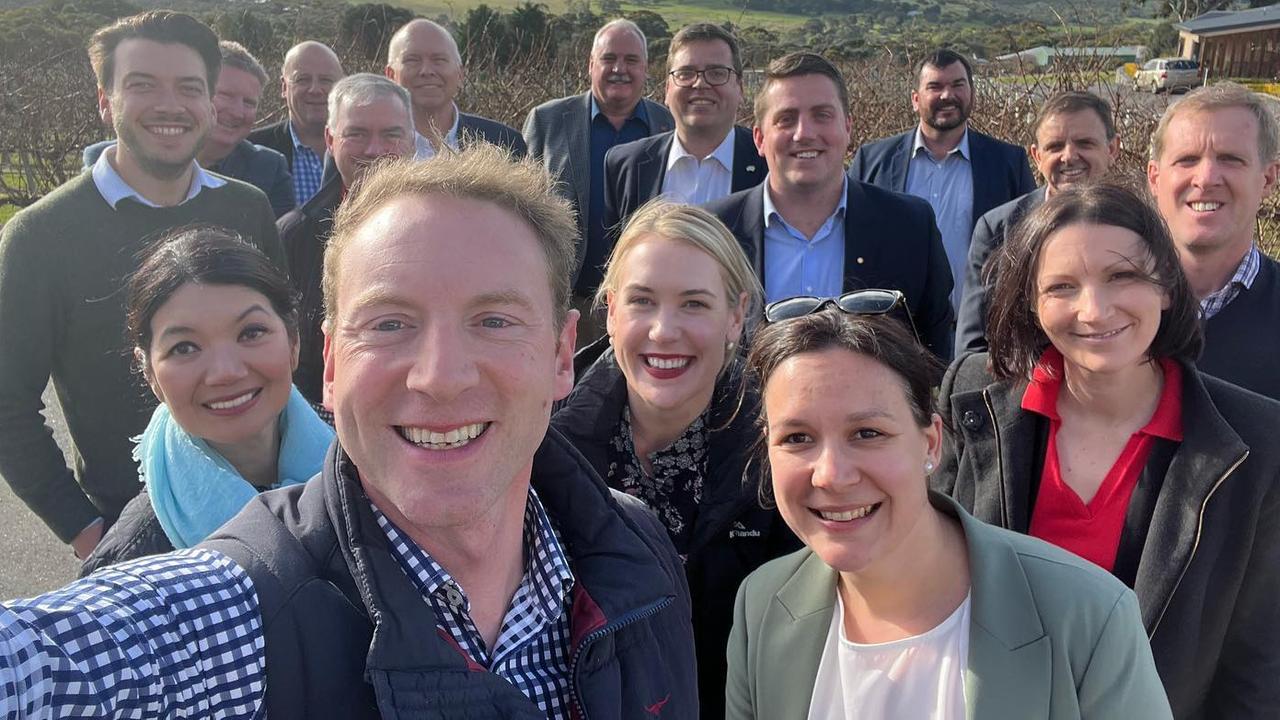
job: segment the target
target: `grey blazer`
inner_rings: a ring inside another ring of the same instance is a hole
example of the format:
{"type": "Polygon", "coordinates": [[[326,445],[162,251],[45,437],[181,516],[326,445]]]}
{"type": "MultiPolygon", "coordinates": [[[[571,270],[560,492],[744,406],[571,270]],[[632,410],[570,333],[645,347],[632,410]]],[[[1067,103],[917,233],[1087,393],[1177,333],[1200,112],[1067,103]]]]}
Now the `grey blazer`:
{"type": "MultiPolygon", "coordinates": [[[[558,192],[573,203],[577,215],[579,234],[574,274],[574,281],[585,257],[586,208],[589,202],[591,92],[548,101],[532,109],[527,116],[522,131],[530,155],[544,165],[557,185],[558,192]]],[[[650,135],[673,130],[674,124],[671,114],[665,107],[643,98],[650,135]]]]}
{"type": "MultiPolygon", "coordinates": [[[[967,717],[1035,719],[1117,718],[1140,720],[1173,717],[1150,652],[1134,593],[1104,570],[1047,543],[981,523],[946,496],[930,492],[930,502],[941,511],[960,520],[967,544],[971,578],[971,617],[965,689],[967,717]]],[[[807,548],[764,565],[745,580],[738,593],[733,628],[728,647],[727,719],[806,718],[835,606],[837,573],[807,548]]]]}

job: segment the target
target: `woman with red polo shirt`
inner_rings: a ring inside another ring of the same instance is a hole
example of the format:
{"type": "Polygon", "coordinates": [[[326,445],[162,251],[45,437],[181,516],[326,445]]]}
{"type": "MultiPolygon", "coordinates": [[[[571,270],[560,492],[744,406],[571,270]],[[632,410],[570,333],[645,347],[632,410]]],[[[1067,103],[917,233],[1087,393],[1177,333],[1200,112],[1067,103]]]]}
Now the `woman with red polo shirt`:
{"type": "MultiPolygon", "coordinates": [[[[1182,272],[1177,252],[1160,217],[1142,197],[1119,185],[1101,183],[1057,193],[1015,227],[994,260],[995,283],[988,320],[990,353],[963,355],[948,370],[941,393],[945,422],[953,429],[933,488],[951,495],[980,519],[1055,543],[1107,569],[1135,590],[1159,671],[1176,718],[1275,718],[1280,711],[1280,444],[1273,439],[1280,422],[1280,404],[1198,372],[1193,363],[1203,344],[1197,303],[1182,272]]],[[[1230,281],[1223,292],[1245,291],[1230,281]]]]}

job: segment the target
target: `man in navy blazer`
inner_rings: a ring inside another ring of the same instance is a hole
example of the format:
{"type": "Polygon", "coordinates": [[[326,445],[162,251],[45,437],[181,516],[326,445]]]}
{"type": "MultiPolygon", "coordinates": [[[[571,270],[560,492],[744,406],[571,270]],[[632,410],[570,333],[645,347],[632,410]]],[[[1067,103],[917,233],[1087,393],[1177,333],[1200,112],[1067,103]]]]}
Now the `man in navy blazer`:
{"type": "Polygon", "coordinates": [[[447,29],[428,19],[414,19],[402,26],[391,38],[384,74],[410,92],[413,102],[413,117],[416,131],[415,152],[419,160],[434,157],[441,143],[457,150],[471,140],[488,142],[504,148],[517,158],[523,157],[528,149],[518,130],[484,117],[462,113],[457,107],[455,99],[463,84],[465,73],[456,41],[447,29]]]}
{"type": "Polygon", "coordinates": [[[898,135],[864,144],[855,154],[849,173],[854,178],[891,190],[908,193],[927,200],[933,208],[952,269],[954,284],[952,303],[958,308],[961,297],[968,247],[976,221],[993,208],[1036,189],[1025,149],[975,131],[967,125],[974,103],[971,65],[962,55],[943,48],[925,57],[916,66],[916,88],[911,92],[912,105],[920,119],[918,126],[898,135]]]}
{"type": "Polygon", "coordinates": [[[819,55],[799,51],[770,62],[755,104],[754,142],[770,167],[767,181],[755,188],[741,191],[706,205],[731,230],[756,268],[769,302],[797,295],[832,297],[861,287],[901,290],[922,341],[939,359],[950,359],[954,317],[950,300],[952,277],[930,206],[920,199],[875,187],[846,176],[843,165],[851,122],[846,86],[840,71],[819,55]]]}
{"type": "Polygon", "coordinates": [[[743,94],[741,57],[738,42],[731,33],[712,23],[698,23],[684,27],[672,39],[668,53],[668,78],[665,101],[675,120],[676,130],[613,147],[605,156],[605,205],[604,226],[615,238],[632,212],[659,194],[675,201],[700,204],[758,185],[768,172],[765,162],[756,150],[750,129],[734,125],[743,94]]]}

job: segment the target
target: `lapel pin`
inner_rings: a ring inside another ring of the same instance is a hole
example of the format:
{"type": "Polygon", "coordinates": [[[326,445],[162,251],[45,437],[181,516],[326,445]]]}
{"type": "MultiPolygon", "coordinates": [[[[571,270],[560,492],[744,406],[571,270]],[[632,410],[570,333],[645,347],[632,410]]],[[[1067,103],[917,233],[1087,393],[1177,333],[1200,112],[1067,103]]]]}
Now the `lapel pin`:
{"type": "Polygon", "coordinates": [[[756,166],[754,165],[750,165],[746,166],[746,171],[749,172],[755,172],[756,170],[756,166]]]}

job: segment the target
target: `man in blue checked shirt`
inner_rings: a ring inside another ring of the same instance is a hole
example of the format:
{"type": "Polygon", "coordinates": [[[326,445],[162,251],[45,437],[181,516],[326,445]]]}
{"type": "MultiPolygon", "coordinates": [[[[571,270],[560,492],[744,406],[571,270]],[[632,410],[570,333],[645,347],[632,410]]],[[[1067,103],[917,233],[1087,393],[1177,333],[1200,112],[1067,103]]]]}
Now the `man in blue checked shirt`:
{"type": "Polygon", "coordinates": [[[305,485],[261,495],[201,547],[117,566],[42,597],[11,602],[0,611],[0,715],[39,717],[244,717],[693,718],[698,709],[688,593],[679,561],[657,519],[635,500],[610,491],[548,423],[551,404],[570,390],[577,313],[568,309],[576,227],[572,213],[535,163],[512,163],[488,144],[426,163],[400,162],[377,169],[348,199],[336,218],[325,264],[325,402],[334,412],[338,438],[319,477],[305,485]]]}

